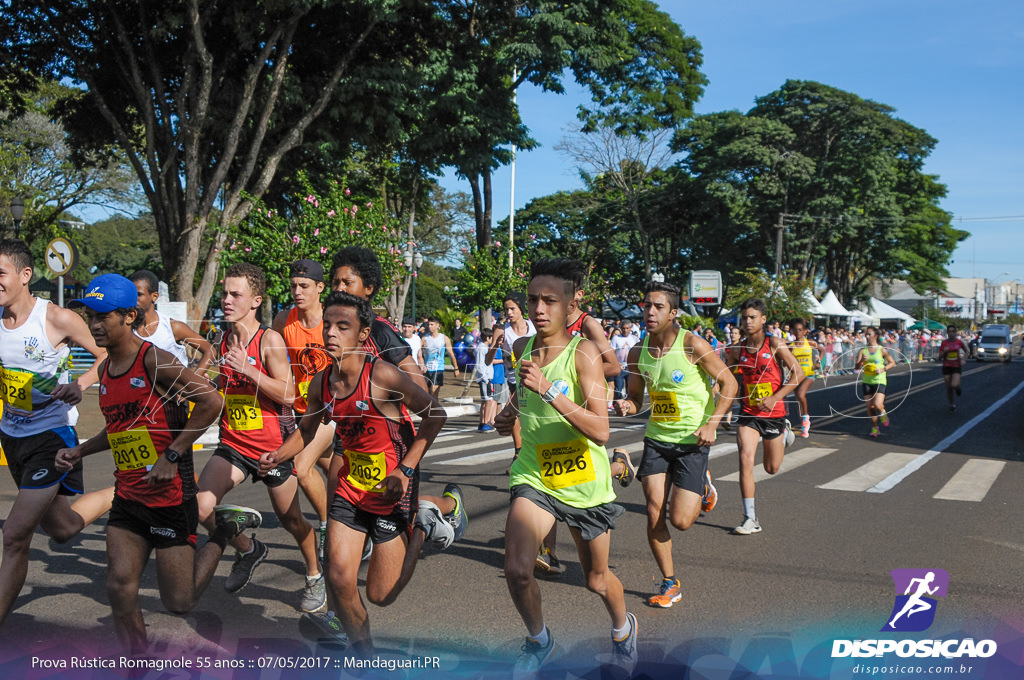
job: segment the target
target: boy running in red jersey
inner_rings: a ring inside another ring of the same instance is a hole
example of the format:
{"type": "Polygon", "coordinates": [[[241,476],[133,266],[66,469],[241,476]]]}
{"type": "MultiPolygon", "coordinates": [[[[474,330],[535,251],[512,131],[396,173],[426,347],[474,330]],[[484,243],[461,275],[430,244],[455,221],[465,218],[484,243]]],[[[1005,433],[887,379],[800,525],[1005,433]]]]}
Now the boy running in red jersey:
{"type": "Polygon", "coordinates": [[[958,334],[958,329],[951,324],[947,329],[947,339],[940,344],[939,354],[942,359],[942,372],[950,411],[954,412],[957,407],[957,400],[962,394],[961,382],[962,376],[962,369],[970,353],[967,346],[958,334]]]}
{"type": "MultiPolygon", "coordinates": [[[[326,589],[317,554],[317,542],[312,528],[302,515],[298,497],[298,486],[294,468],[290,461],[265,475],[260,475],[258,462],[261,455],[277,448],[294,430],[294,419],[290,408],[296,396],[284,341],[280,334],[260,324],[255,315],[262,303],[266,285],[263,271],[252,264],[238,263],[229,267],[224,278],[222,304],[225,320],[232,323],[231,331],[222,339],[220,388],[225,398],[225,407],[220,420],[220,444],[200,475],[198,496],[200,520],[211,532],[215,529],[214,508],[229,491],[249,478],[263,483],[267,488],[275,514],[299,546],[306,568],[306,579],[301,609],[306,612],[320,610],[326,602],[326,589]]],[[[228,592],[237,592],[248,584],[255,569],[268,555],[269,549],[258,539],[241,534],[231,542],[239,552],[225,585],[228,592]]]]}
{"type": "Polygon", "coordinates": [[[744,341],[741,345],[730,349],[727,364],[738,367],[745,395],[737,425],[739,457],[740,486],[744,508],[744,521],[732,531],[741,536],[762,531],[755,512],[755,484],[753,471],[758,441],[763,440],[763,467],[768,474],[775,474],[781,466],[786,444],[785,437],[787,429],[785,396],[795,390],[801,379],[803,371],[784,341],[765,332],[766,309],[761,299],[749,299],[740,305],[740,324],[743,330],[744,341]],[[789,380],[783,381],[783,366],[790,370],[789,380]]]}
{"type": "Polygon", "coordinates": [[[70,471],[85,456],[109,449],[114,456],[116,491],[108,522],[107,539],[107,591],[111,601],[114,628],[120,642],[134,654],[145,653],[148,641],[139,599],[140,578],[152,551],[156,551],[159,590],[164,607],[171,613],[184,614],[191,610],[210,582],[228,541],[246,528],[259,526],[261,516],[252,509],[221,505],[216,510],[216,528],[203,546],[196,550],[198,515],[192,446],[201,434],[215,421],[223,407],[223,399],[206,380],[176,361],[172,355],[133,333],[146,319],[138,310],[136,285],[118,274],[104,274],[91,282],[84,297],[68,305],[85,307],[91,334],[99,347],[107,349],[107,356],[100,364],[100,407],[106,422],[105,428],[86,442],[57,452],[56,467],[70,471]],[[187,402],[195,403],[189,416],[187,402]]]}
{"type": "Polygon", "coordinates": [[[366,576],[366,598],[382,607],[394,602],[411,577],[425,539],[445,548],[456,538],[454,530],[442,516],[445,510],[464,513],[451,498],[444,498],[445,509],[431,502],[418,501],[418,463],[447,420],[441,406],[398,368],[364,351],[374,314],[368,301],[346,293],[330,293],[324,304],[324,342],[333,366],[315,376],[309,385],[307,414],[299,428],[278,450],[265,454],[260,461],[261,470],[267,473],[291,458],[314,438],[321,421],[334,421],[343,447],[336,488],[330,508],[328,577],[338,614],[353,650],[368,656],[373,650],[367,613],[358,590],[360,557],[368,533],[374,545],[366,576]],[[408,411],[419,414],[423,419],[417,433],[408,411]]]}

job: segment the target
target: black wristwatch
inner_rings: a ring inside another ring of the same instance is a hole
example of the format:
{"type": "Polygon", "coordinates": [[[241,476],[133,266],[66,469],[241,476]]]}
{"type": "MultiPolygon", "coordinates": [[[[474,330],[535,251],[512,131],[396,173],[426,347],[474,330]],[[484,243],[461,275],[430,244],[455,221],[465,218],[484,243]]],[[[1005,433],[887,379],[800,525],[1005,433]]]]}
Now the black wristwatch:
{"type": "Polygon", "coordinates": [[[164,453],[164,457],[171,463],[174,464],[178,464],[182,457],[182,454],[170,448],[166,448],[164,453]]]}
{"type": "Polygon", "coordinates": [[[399,463],[398,468],[406,477],[411,478],[415,475],[416,470],[413,468],[400,464],[399,463]]]}

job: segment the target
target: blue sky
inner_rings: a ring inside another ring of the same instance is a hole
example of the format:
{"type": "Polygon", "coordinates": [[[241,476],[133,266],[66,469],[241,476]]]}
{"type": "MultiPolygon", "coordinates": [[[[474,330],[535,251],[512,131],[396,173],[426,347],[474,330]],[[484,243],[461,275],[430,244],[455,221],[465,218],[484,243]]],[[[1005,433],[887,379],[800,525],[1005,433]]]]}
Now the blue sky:
{"type": "MultiPolygon", "coordinates": [[[[1004,281],[1024,276],[1024,2],[983,0],[968,3],[945,0],[732,0],[667,0],[659,4],[689,34],[703,44],[704,72],[710,81],[696,111],[750,110],[756,97],[771,93],[789,79],[818,81],[894,107],[898,117],[928,132],[940,141],[925,167],[949,188],[942,205],[972,237],[961,244],[948,268],[952,276],[975,276],[1004,281]]],[[[587,98],[577,87],[560,96],[525,87],[518,93],[522,117],[542,148],[517,156],[515,202],[518,209],[536,197],[581,186],[573,163],[553,149],[574,122],[576,106],[587,98]]],[[[494,177],[494,222],[506,218],[510,210],[510,170],[502,167],[494,177]]],[[[449,176],[443,182],[447,189],[468,191],[468,184],[449,176]]]]}

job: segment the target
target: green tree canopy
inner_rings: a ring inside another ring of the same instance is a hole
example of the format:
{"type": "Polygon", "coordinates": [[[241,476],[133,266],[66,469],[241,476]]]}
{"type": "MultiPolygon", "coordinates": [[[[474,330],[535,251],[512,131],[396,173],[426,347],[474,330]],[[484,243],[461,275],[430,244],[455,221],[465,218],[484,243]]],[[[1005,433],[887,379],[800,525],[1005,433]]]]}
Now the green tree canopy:
{"type": "Polygon", "coordinates": [[[923,173],[924,162],[937,142],[924,131],[894,117],[892,108],[816,82],[788,81],[779,90],[756,100],[757,105],[746,115],[732,112],[699,116],[677,135],[676,147],[687,155],[680,165],[720,204],[719,215],[728,215],[752,251],[762,255],[757,265],[771,272],[776,255],[776,224],[785,226],[782,264],[803,279],[824,281],[846,304],[865,294],[871,279],[900,277],[922,285],[940,280],[956,244],[968,235],[951,227],[949,214],[937,207],[946,190],[935,177],[923,173]]]}

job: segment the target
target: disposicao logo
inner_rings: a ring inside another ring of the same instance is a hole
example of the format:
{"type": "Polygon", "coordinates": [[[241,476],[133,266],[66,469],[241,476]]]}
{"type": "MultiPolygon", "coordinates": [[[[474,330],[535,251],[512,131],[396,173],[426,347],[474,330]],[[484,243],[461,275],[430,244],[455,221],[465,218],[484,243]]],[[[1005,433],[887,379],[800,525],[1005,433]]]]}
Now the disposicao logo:
{"type": "MultiPolygon", "coordinates": [[[[927,630],[933,624],[937,609],[938,599],[946,596],[950,578],[946,570],[934,569],[897,569],[890,572],[895,588],[895,599],[893,607],[881,632],[918,632],[927,630]]],[[[993,656],[998,649],[995,640],[956,639],[890,640],[886,639],[834,640],[831,654],[832,658],[851,657],[881,657],[892,652],[899,657],[987,658],[993,656]]]]}
{"type": "Polygon", "coordinates": [[[949,582],[949,574],[943,569],[896,569],[889,572],[893,579],[896,591],[895,603],[887,623],[880,631],[917,632],[927,630],[934,621],[937,605],[937,598],[945,598],[949,582]]]}

